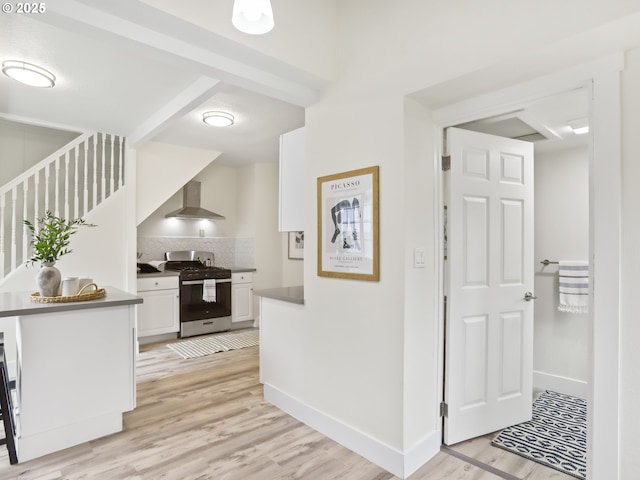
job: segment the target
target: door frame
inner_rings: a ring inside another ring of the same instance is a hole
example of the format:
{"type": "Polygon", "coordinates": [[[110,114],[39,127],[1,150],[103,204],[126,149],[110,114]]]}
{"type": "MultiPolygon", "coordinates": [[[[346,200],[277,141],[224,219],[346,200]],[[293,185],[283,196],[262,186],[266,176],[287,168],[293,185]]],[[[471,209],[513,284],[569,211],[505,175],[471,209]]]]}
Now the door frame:
{"type": "MultiPolygon", "coordinates": [[[[613,55],[486,94],[448,105],[433,111],[436,145],[434,162],[435,178],[436,213],[439,233],[444,229],[443,177],[440,157],[446,153],[442,135],[447,127],[513,111],[539,99],[579,88],[588,88],[590,102],[589,109],[590,128],[589,157],[589,259],[591,272],[589,317],[590,331],[587,436],[587,477],[592,478],[617,478],[619,474],[619,373],[620,292],[621,220],[621,99],[620,75],[624,67],[624,53],[618,53],[613,55]],[[594,289],[596,273],[598,288],[594,289]]],[[[438,233],[436,240],[439,336],[438,341],[438,384],[444,386],[444,237],[438,233]]]]}

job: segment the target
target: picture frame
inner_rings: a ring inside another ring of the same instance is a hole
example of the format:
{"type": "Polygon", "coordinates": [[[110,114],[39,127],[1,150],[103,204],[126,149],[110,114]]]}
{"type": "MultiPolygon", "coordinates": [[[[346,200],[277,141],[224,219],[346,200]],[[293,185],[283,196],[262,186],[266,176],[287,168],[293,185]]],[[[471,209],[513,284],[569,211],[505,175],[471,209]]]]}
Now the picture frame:
{"type": "Polygon", "coordinates": [[[304,231],[293,231],[288,233],[288,259],[303,260],[304,256],[304,231]]]}
{"type": "Polygon", "coordinates": [[[317,178],[318,251],[317,276],[370,281],[379,281],[379,166],[374,166],[317,178]]]}

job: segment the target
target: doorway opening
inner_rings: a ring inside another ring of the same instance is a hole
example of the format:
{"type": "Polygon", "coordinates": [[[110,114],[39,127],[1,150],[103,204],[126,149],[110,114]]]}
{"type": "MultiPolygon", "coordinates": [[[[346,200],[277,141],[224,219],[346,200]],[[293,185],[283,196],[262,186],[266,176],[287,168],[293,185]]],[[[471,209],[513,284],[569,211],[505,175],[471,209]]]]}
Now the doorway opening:
{"type": "MultiPolygon", "coordinates": [[[[617,393],[619,389],[620,323],[620,306],[618,300],[620,285],[620,222],[621,202],[620,198],[621,172],[621,106],[620,73],[624,67],[624,55],[615,54],[522,83],[471,98],[464,97],[463,91],[457,102],[453,100],[446,106],[436,106],[432,111],[438,139],[447,127],[514,111],[533,101],[582,87],[587,89],[590,103],[589,118],[591,125],[589,153],[589,261],[594,277],[597,271],[598,290],[589,289],[589,358],[588,407],[587,476],[591,478],[618,476],[619,421],[610,421],[619,417],[619,404],[617,393]]],[[[440,385],[444,385],[444,312],[442,302],[439,311],[440,340],[438,344],[440,385]]],[[[443,284],[444,260],[440,260],[436,278],[439,288],[443,284]]],[[[440,228],[444,228],[443,204],[437,210],[440,228]]],[[[444,151],[441,143],[434,169],[440,170],[440,156],[444,151]]],[[[442,198],[442,183],[436,179],[437,198],[442,198]]],[[[443,259],[444,245],[440,240],[439,259],[443,259]]],[[[428,99],[442,88],[425,94],[424,98],[428,99]]],[[[441,288],[438,296],[444,300],[444,292],[441,288]]]]}
{"type": "MultiPolygon", "coordinates": [[[[589,108],[588,89],[580,88],[543,98],[510,112],[459,124],[446,131],[450,141],[447,157],[464,165],[452,166],[443,191],[449,225],[447,251],[452,256],[445,267],[444,289],[448,302],[445,351],[457,352],[449,371],[445,362],[445,401],[451,418],[443,419],[444,441],[460,454],[470,454],[478,461],[492,452],[491,439],[505,427],[531,419],[531,406],[535,397],[547,390],[586,399],[589,377],[589,319],[587,314],[573,315],[558,311],[558,260],[581,260],[589,264],[589,156],[588,135],[577,135],[569,125],[578,121],[587,123],[589,108]],[[519,151],[531,165],[521,169],[519,151]],[[465,396],[462,408],[457,397],[465,396]],[[462,384],[458,386],[447,385],[447,381],[462,384]],[[455,268],[457,273],[449,276],[448,271],[455,268]],[[463,240],[452,238],[455,231],[463,240]]],[[[519,459],[511,468],[520,468],[525,460],[519,459]]],[[[533,464],[531,468],[544,471],[546,467],[533,464]]]]}

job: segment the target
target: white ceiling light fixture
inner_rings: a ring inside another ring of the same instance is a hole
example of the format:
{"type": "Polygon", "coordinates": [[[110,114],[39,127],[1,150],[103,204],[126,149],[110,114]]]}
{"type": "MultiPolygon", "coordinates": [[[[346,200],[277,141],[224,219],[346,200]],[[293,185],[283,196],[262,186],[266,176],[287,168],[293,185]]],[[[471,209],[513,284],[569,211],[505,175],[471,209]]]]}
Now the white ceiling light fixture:
{"type": "Polygon", "coordinates": [[[233,115],[229,113],[221,111],[210,111],[203,114],[203,122],[209,125],[219,127],[224,127],[228,126],[233,125],[235,120],[233,115]]]}
{"type": "Polygon", "coordinates": [[[579,135],[588,133],[589,131],[588,119],[585,117],[580,119],[571,120],[567,122],[568,124],[575,134],[579,135]]]}
{"type": "Polygon", "coordinates": [[[50,88],[54,86],[56,78],[52,73],[39,66],[22,61],[12,60],[7,60],[2,63],[2,72],[7,76],[26,85],[43,88],[50,88]]]}
{"type": "Polygon", "coordinates": [[[235,0],[233,9],[232,20],[233,25],[239,30],[245,33],[257,35],[266,33],[273,29],[274,25],[273,13],[270,0],[235,0]]]}

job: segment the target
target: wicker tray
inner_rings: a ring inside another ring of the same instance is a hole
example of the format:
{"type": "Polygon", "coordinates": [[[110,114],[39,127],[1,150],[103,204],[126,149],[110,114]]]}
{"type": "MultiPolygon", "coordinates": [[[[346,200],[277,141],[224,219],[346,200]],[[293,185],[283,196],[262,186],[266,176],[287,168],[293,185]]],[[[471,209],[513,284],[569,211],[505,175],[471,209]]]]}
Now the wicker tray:
{"type": "Polygon", "coordinates": [[[76,302],[93,300],[105,297],[107,291],[103,288],[99,289],[95,283],[91,283],[84,286],[77,295],[48,297],[43,297],[37,292],[35,292],[30,295],[31,301],[42,303],[57,303],[76,302]],[[86,292],[83,291],[89,287],[93,287],[94,291],[86,292]]]}

